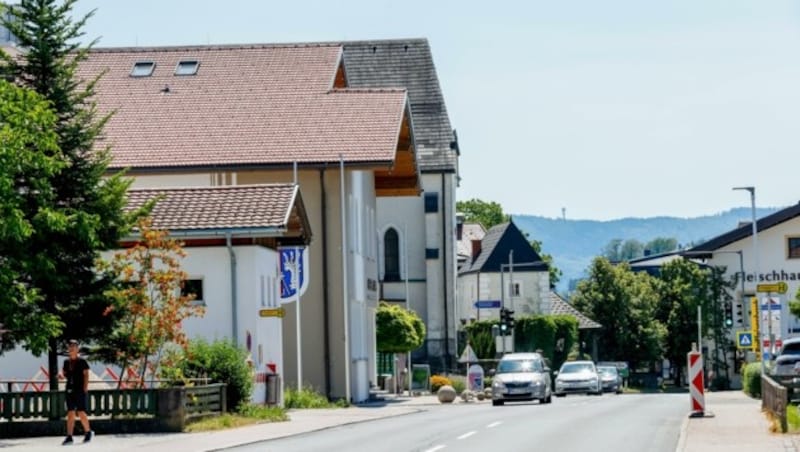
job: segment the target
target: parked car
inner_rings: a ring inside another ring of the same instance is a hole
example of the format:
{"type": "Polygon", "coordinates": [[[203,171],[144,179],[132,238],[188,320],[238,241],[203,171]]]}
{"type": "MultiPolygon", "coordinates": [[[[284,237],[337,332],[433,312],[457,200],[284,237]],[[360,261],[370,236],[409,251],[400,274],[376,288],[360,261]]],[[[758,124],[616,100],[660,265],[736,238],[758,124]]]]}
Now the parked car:
{"type": "Polygon", "coordinates": [[[569,393],[602,394],[602,388],[600,378],[594,363],[591,361],[570,361],[563,364],[557,374],[555,381],[555,387],[554,394],[558,397],[562,397],[569,393]]]}
{"type": "Polygon", "coordinates": [[[494,406],[502,405],[506,402],[539,400],[543,404],[552,403],[552,387],[550,375],[550,370],[546,365],[541,355],[537,353],[512,353],[504,355],[495,369],[489,371],[493,377],[492,386],[492,402],[494,406]]]}
{"type": "Polygon", "coordinates": [[[599,376],[600,376],[602,388],[604,392],[614,392],[618,394],[622,393],[622,378],[615,366],[597,366],[596,368],[599,376]]]}
{"type": "Polygon", "coordinates": [[[776,358],[772,369],[771,376],[778,382],[786,386],[794,388],[800,388],[800,337],[788,339],[784,341],[776,358]]]}

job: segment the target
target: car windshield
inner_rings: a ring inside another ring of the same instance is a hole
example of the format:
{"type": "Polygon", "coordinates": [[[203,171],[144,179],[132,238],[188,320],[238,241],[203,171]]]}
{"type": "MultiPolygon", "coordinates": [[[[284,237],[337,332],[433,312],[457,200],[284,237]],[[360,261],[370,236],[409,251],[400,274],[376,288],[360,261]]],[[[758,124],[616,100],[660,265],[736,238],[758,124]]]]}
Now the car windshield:
{"type": "Polygon", "coordinates": [[[791,343],[785,344],[781,354],[786,355],[800,355],[800,342],[795,343],[793,342],[791,343]]]}
{"type": "Polygon", "coordinates": [[[590,363],[570,363],[568,364],[564,364],[561,369],[560,373],[565,374],[572,373],[576,373],[588,371],[592,371],[594,366],[590,363]]]}
{"type": "Polygon", "coordinates": [[[541,372],[543,368],[541,360],[529,359],[527,360],[501,360],[498,365],[497,373],[509,373],[532,372],[541,372]]]}
{"type": "Polygon", "coordinates": [[[612,376],[616,376],[617,374],[617,369],[614,367],[598,367],[597,370],[599,374],[612,376]]]}

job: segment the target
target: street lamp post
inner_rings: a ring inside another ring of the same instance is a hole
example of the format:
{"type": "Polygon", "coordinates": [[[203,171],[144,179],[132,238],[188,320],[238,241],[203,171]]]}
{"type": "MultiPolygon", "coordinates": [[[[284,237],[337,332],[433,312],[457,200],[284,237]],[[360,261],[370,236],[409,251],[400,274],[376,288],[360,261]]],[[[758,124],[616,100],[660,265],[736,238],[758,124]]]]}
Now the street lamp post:
{"type": "MultiPolygon", "coordinates": [[[[745,186],[743,187],[734,187],[733,190],[747,190],[750,194],[751,202],[753,249],[753,256],[755,279],[756,284],[758,284],[759,274],[759,261],[757,237],[757,226],[755,196],[755,186],[745,186]]],[[[770,353],[773,347],[772,332],[771,322],[767,322],[768,331],[768,335],[770,342],[770,353]]],[[[761,365],[762,374],[765,373],[765,361],[762,354],[761,365]]],[[[759,322],[761,323],[759,331],[764,331],[763,325],[764,321],[760,315],[759,317],[759,322]]],[[[756,339],[759,341],[758,346],[762,346],[761,339],[760,337],[756,339]]],[[[769,310],[768,314],[772,314],[769,310]]]]}

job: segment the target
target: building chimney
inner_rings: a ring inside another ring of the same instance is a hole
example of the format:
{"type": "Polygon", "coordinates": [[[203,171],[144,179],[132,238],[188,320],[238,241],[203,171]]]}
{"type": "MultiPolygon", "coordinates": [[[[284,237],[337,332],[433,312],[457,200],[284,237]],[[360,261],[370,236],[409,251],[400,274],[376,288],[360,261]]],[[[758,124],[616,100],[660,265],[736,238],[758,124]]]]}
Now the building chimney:
{"type": "Polygon", "coordinates": [[[471,240],[472,247],[472,251],[471,255],[473,263],[476,258],[477,258],[481,251],[481,240],[471,240]]]}
{"type": "Polygon", "coordinates": [[[462,213],[457,213],[456,216],[456,240],[460,241],[461,239],[462,241],[463,234],[463,230],[465,215],[462,213]]]}

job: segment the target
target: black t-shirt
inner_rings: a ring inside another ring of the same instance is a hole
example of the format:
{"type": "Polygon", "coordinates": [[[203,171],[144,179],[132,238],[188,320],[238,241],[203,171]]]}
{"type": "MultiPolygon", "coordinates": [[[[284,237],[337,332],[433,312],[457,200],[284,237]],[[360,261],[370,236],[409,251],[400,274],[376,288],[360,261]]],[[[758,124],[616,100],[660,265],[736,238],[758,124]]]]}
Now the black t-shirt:
{"type": "Polygon", "coordinates": [[[67,393],[72,393],[74,392],[79,393],[84,392],[84,388],[85,376],[84,371],[90,369],[87,361],[81,358],[78,358],[74,360],[67,359],[64,363],[63,370],[64,377],[66,378],[66,389],[67,393]]]}

